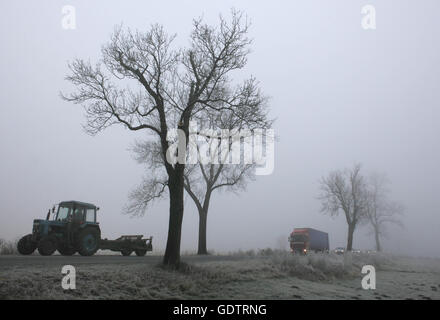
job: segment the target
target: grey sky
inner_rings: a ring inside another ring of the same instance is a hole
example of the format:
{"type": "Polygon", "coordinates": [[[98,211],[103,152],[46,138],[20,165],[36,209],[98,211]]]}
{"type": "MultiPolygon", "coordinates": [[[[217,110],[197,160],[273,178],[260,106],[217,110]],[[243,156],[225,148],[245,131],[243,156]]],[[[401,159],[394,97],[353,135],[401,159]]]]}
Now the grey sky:
{"type": "MultiPolygon", "coordinates": [[[[407,254],[440,256],[439,172],[440,92],[439,1],[431,1],[254,1],[109,1],[2,1],[0,5],[0,30],[2,42],[0,61],[1,81],[0,102],[2,114],[0,118],[0,238],[13,239],[30,232],[33,218],[44,217],[47,209],[56,202],[73,199],[95,203],[101,207],[100,219],[104,237],[113,238],[123,234],[138,233],[155,236],[153,243],[158,250],[165,248],[168,220],[168,202],[157,203],[142,219],[120,215],[129,190],[141,181],[144,170],[132,158],[128,149],[137,136],[119,127],[113,127],[93,138],[85,134],[81,126],[85,121],[82,108],[63,101],[58,96],[59,90],[68,91],[72,88],[63,78],[67,73],[67,61],[77,57],[97,61],[102,43],[107,41],[115,25],[123,22],[125,26],[145,30],[153,23],[162,23],[170,33],[178,33],[178,43],[186,45],[192,19],[203,14],[208,22],[216,22],[219,12],[228,15],[231,7],[244,10],[252,21],[251,36],[255,39],[245,74],[256,76],[271,99],[272,115],[277,118],[275,130],[280,139],[275,148],[275,171],[271,176],[260,177],[248,187],[247,192],[237,195],[224,193],[214,196],[208,218],[208,248],[218,251],[270,247],[276,247],[279,238],[285,240],[293,228],[307,226],[329,232],[331,247],[345,246],[346,224],[342,216],[335,219],[321,215],[318,197],[318,179],[331,170],[350,166],[355,162],[362,162],[364,173],[371,171],[386,172],[391,181],[392,198],[405,205],[404,229],[390,228],[390,238],[384,242],[384,250],[407,254]],[[362,30],[361,25],[361,7],[366,4],[374,5],[377,12],[377,30],[362,30]],[[63,4],[76,6],[77,30],[64,30],[61,26],[63,4]]],[[[184,218],[182,249],[195,251],[197,238],[197,212],[188,197],[184,218]]],[[[373,238],[368,236],[366,227],[355,232],[354,248],[374,248],[373,238]]]]}

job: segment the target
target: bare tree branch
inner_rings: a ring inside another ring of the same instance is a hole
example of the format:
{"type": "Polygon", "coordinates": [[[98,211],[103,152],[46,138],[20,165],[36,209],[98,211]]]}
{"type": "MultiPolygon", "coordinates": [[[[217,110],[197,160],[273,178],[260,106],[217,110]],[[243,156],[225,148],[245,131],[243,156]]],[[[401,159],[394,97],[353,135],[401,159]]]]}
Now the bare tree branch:
{"type": "Polygon", "coordinates": [[[133,216],[140,216],[144,215],[147,209],[154,201],[159,199],[163,197],[166,193],[166,188],[168,184],[168,180],[165,176],[161,179],[155,178],[144,178],[141,184],[130,192],[129,197],[129,204],[124,208],[124,212],[133,216]]]}

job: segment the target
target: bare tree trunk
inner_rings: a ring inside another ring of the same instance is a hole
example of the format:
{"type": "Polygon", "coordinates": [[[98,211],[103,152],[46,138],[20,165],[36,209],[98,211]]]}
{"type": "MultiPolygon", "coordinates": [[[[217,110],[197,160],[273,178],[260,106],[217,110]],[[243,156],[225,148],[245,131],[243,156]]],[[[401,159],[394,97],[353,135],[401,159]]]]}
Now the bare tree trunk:
{"type": "Polygon", "coordinates": [[[374,228],[375,235],[376,247],[376,251],[381,252],[382,250],[381,246],[380,241],[379,231],[377,227],[374,228]]]}
{"type": "Polygon", "coordinates": [[[207,211],[202,210],[200,211],[199,212],[199,229],[198,250],[198,255],[206,255],[208,254],[207,247],[207,211]]]}
{"type": "Polygon", "coordinates": [[[169,266],[176,268],[178,268],[180,264],[180,255],[181,233],[184,209],[184,195],[183,172],[182,170],[182,174],[177,173],[169,178],[170,204],[170,213],[168,235],[166,250],[164,255],[163,264],[169,266]]]}
{"type": "Polygon", "coordinates": [[[349,224],[348,232],[348,236],[347,243],[346,251],[352,251],[353,237],[354,232],[355,228],[355,226],[352,222],[352,224],[349,224]]]}

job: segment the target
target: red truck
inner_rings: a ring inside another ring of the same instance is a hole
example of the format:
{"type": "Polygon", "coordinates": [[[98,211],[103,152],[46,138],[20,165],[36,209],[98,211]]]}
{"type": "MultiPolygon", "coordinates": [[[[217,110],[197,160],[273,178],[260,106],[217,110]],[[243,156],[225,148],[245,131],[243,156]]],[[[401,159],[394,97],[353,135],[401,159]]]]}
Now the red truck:
{"type": "Polygon", "coordinates": [[[307,254],[307,252],[329,252],[329,240],[328,233],[317,230],[310,228],[295,228],[288,239],[290,244],[291,252],[294,253],[307,254]]]}

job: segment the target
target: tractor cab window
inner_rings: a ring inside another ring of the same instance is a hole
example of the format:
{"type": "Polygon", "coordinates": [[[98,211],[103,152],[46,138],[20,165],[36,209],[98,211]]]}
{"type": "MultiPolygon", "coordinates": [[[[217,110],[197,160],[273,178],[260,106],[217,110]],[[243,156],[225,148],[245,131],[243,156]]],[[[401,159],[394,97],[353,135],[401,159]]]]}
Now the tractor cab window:
{"type": "Polygon", "coordinates": [[[76,208],[73,215],[72,220],[79,221],[83,221],[84,213],[84,208],[76,208]]]}
{"type": "Polygon", "coordinates": [[[67,207],[62,207],[61,205],[58,209],[57,217],[56,220],[58,221],[62,221],[66,219],[67,219],[71,212],[71,208],[67,207]]]}
{"type": "Polygon", "coordinates": [[[86,214],[86,222],[90,222],[94,223],[95,221],[95,209],[87,209],[86,214]]]}

